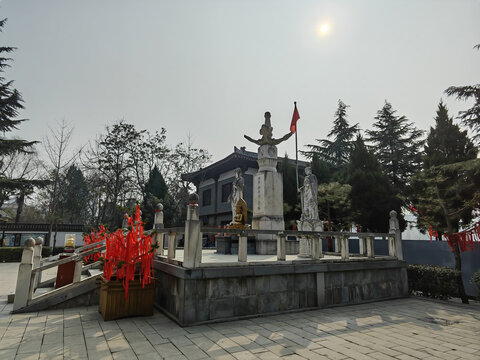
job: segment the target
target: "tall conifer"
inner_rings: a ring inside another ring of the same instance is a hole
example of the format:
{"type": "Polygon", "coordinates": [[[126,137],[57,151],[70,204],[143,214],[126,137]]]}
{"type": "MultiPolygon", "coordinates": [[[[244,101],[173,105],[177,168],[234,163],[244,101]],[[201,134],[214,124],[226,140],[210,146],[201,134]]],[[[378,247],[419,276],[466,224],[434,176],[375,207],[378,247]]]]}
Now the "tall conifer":
{"type": "Polygon", "coordinates": [[[320,143],[320,145],[310,144],[306,146],[311,150],[303,152],[304,155],[310,158],[316,155],[321,159],[325,160],[338,169],[344,166],[348,163],[350,154],[352,147],[353,140],[358,132],[358,124],[350,126],[347,120],[346,110],[348,106],[342,100],[338,100],[338,107],[336,111],[332,129],[328,135],[328,139],[317,139],[316,141],[320,143]]]}
{"type": "Polygon", "coordinates": [[[422,160],[422,148],[424,141],[421,139],[423,131],[417,129],[409,122],[405,116],[395,116],[396,112],[390,103],[386,101],[384,105],[377,113],[376,121],[373,125],[376,130],[367,130],[368,140],[372,145],[372,148],[383,169],[396,189],[404,193],[409,180],[410,176],[420,169],[422,160]]]}

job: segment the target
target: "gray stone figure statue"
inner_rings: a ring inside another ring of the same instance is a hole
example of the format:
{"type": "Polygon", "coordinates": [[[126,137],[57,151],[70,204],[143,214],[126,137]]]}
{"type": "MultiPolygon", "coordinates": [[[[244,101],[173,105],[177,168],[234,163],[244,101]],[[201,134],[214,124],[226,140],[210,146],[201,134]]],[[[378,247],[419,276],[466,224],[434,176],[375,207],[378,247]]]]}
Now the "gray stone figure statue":
{"type": "Polygon", "coordinates": [[[240,199],[243,199],[244,179],[242,175],[242,172],[240,168],[236,168],[238,169],[235,169],[235,178],[232,184],[232,192],[230,195],[228,199],[231,205],[232,213],[232,222],[234,222],[235,221],[237,204],[240,199]]]}
{"type": "Polygon", "coordinates": [[[306,167],[305,172],[304,185],[299,189],[301,200],[302,213],[301,218],[302,221],[315,220],[319,220],[318,209],[318,200],[317,196],[318,190],[318,182],[316,176],[312,172],[310,167],[306,167]]]}
{"type": "Polygon", "coordinates": [[[265,118],[265,123],[261,127],[259,132],[262,136],[260,139],[256,140],[246,135],[243,136],[248,140],[260,146],[265,145],[271,145],[275,146],[291,137],[293,133],[290,132],[281,138],[279,139],[273,139],[273,128],[271,125],[271,114],[267,111],[264,116],[265,118]]]}

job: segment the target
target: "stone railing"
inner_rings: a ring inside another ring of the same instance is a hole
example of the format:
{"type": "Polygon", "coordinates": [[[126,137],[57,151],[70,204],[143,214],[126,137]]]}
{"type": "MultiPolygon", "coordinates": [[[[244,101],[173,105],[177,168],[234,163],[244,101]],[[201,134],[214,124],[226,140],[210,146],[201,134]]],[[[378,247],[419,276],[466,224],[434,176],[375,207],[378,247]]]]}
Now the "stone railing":
{"type": "Polygon", "coordinates": [[[71,262],[75,262],[73,278],[73,283],[80,283],[82,272],[100,265],[99,261],[83,266],[84,257],[90,255],[101,252],[105,249],[105,241],[95,243],[78,248],[68,257],[55,261],[46,264],[42,259],[41,255],[42,251],[43,239],[39,237],[36,241],[32,238],[25,241],[22,257],[18,272],[14,301],[13,312],[28,305],[35,299],[35,290],[51,280],[41,281],[42,271],[56,267],[71,262]]]}
{"type": "Polygon", "coordinates": [[[200,226],[198,205],[188,205],[185,227],[169,228],[164,228],[162,224],[156,226],[158,246],[157,256],[164,256],[163,241],[165,234],[168,238],[168,248],[166,258],[168,262],[176,258],[177,243],[176,238],[178,234],[184,234],[184,250],[182,266],[186,268],[196,268],[202,265],[202,235],[207,234],[229,234],[238,236],[238,263],[247,263],[247,242],[248,236],[257,236],[261,234],[275,235],[277,240],[277,261],[286,261],[286,236],[294,236],[298,239],[309,240],[311,259],[318,260],[324,257],[322,249],[322,239],[328,237],[335,237],[335,252],[339,254],[342,261],[350,259],[349,238],[358,238],[359,244],[359,254],[371,259],[375,258],[374,243],[374,238],[388,238],[388,253],[391,258],[403,260],[401,233],[395,211],[390,211],[390,228],[389,233],[351,232],[318,231],[270,230],[236,229],[222,229],[200,226]]]}

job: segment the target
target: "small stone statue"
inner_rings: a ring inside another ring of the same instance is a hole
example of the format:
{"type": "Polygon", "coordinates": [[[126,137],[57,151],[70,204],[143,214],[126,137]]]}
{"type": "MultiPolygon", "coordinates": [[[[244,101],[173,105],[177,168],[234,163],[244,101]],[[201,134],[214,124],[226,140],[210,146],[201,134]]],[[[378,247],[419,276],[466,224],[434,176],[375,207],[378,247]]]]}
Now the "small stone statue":
{"type": "Polygon", "coordinates": [[[306,167],[305,172],[304,185],[299,189],[301,200],[302,213],[301,218],[302,221],[319,220],[318,209],[318,200],[317,196],[318,190],[318,182],[316,176],[312,172],[310,167],[306,167]]]}
{"type": "Polygon", "coordinates": [[[273,139],[273,128],[270,121],[271,115],[269,112],[266,112],[264,116],[265,118],[265,122],[262,126],[259,132],[262,136],[260,139],[256,140],[246,135],[243,136],[248,140],[260,146],[265,145],[277,145],[291,137],[293,133],[290,132],[281,138],[279,139],[273,139]]]}
{"type": "Polygon", "coordinates": [[[232,193],[230,194],[228,199],[231,205],[232,213],[232,221],[235,221],[237,205],[240,199],[243,199],[244,179],[242,175],[242,172],[240,168],[236,168],[238,169],[235,169],[235,179],[232,184],[232,193]]]}

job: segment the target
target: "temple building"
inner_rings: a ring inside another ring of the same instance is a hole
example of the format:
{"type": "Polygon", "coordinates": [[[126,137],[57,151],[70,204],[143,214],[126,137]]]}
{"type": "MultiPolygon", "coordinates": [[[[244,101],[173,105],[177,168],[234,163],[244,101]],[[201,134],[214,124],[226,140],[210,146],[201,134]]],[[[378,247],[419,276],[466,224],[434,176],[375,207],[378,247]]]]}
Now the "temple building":
{"type": "MultiPolygon", "coordinates": [[[[222,226],[228,224],[232,221],[232,216],[231,205],[229,201],[229,197],[232,192],[232,184],[235,178],[235,169],[241,168],[245,182],[243,195],[248,207],[248,223],[251,223],[252,210],[253,204],[253,175],[258,171],[257,152],[247,151],[244,146],[240,148],[234,147],[234,152],[223,159],[195,172],[186,174],[182,174],[182,180],[190,181],[196,186],[199,197],[199,214],[203,226],[222,226]]],[[[299,161],[299,174],[303,174],[303,172],[308,163],[304,161],[299,161]]],[[[282,167],[285,159],[279,156],[277,170],[282,174],[282,167]]],[[[295,166],[295,159],[286,160],[293,166],[295,166]]]]}

